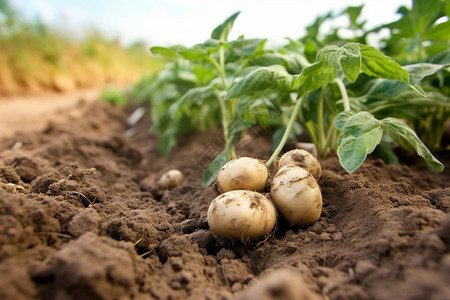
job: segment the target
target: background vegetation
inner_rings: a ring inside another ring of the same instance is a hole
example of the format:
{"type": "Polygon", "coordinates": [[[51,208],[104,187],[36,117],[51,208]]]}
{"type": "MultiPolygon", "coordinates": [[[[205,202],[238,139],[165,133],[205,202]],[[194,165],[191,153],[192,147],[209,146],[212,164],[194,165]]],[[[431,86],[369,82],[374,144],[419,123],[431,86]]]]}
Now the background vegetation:
{"type": "Polygon", "coordinates": [[[77,38],[69,32],[49,26],[38,18],[28,20],[18,11],[16,11],[8,0],[0,0],[0,95],[11,95],[37,93],[44,91],[68,91],[80,88],[102,87],[108,83],[114,83],[119,85],[133,82],[145,74],[152,72],[159,67],[159,62],[148,54],[148,48],[144,43],[138,42],[125,48],[117,38],[106,38],[99,30],[92,29],[86,32],[81,38],[77,38]]]}
{"type": "MultiPolygon", "coordinates": [[[[228,160],[235,156],[234,146],[247,128],[256,125],[273,130],[274,146],[284,143],[287,135],[291,138],[305,132],[316,147],[319,156],[323,158],[331,151],[337,151],[343,165],[351,173],[364,161],[368,154],[373,152],[388,162],[398,162],[392,147],[393,142],[424,157],[432,171],[442,171],[443,167],[428,151],[445,151],[448,144],[442,138],[446,123],[450,117],[450,92],[448,88],[450,80],[450,0],[413,0],[410,7],[402,6],[397,9],[399,20],[373,28],[366,28],[366,22],[360,15],[365,6],[351,6],[339,12],[331,11],[319,16],[306,30],[306,34],[298,38],[286,38],[286,44],[277,48],[267,48],[265,38],[247,38],[243,35],[232,41],[227,39],[238,13],[234,14],[213,30],[210,39],[188,48],[182,45],[167,47],[152,47],[152,52],[165,57],[169,60],[162,71],[150,77],[145,77],[130,90],[134,99],[150,102],[153,122],[151,130],[159,135],[159,147],[162,154],[168,154],[175,144],[179,134],[187,131],[207,129],[222,125],[225,144],[224,149],[211,164],[206,173],[213,174],[228,160]],[[345,25],[334,23],[338,18],[348,20],[345,25]],[[371,37],[377,37],[373,45],[371,37]]],[[[211,176],[204,182],[210,182],[211,176]]]]}

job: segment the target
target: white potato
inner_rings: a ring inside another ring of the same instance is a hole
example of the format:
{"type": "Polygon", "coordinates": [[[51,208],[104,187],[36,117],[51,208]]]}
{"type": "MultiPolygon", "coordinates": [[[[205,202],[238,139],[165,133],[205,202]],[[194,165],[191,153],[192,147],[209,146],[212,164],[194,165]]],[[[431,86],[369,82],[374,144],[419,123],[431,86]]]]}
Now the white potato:
{"type": "Polygon", "coordinates": [[[219,193],[221,194],[233,190],[250,190],[260,192],[265,189],[269,176],[268,170],[264,163],[257,159],[248,157],[238,157],[227,162],[219,171],[216,178],[216,185],[219,193]]]}
{"type": "Polygon", "coordinates": [[[294,164],[300,166],[306,170],[317,180],[321,177],[321,166],[319,162],[316,157],[315,157],[309,152],[305,150],[301,149],[295,149],[285,153],[280,159],[278,163],[278,167],[279,169],[284,166],[290,164],[294,164]]]}
{"type": "Polygon", "coordinates": [[[319,187],[316,181],[310,173],[304,169],[298,166],[290,164],[285,166],[278,170],[273,179],[271,186],[271,196],[275,205],[283,218],[291,225],[308,226],[316,222],[319,218],[321,214],[323,205],[322,200],[322,195],[319,187]]]}
{"type": "Polygon", "coordinates": [[[238,240],[245,242],[251,239],[262,237],[270,233],[274,227],[276,222],[277,216],[276,210],[272,202],[265,196],[257,192],[245,190],[233,190],[217,196],[212,202],[209,207],[207,215],[208,224],[213,232],[218,235],[233,240],[238,240]]]}
{"type": "Polygon", "coordinates": [[[183,183],[184,179],[184,175],[181,171],[176,169],[172,169],[164,173],[159,179],[157,183],[158,187],[158,188],[168,190],[172,189],[179,186],[183,183]]]}

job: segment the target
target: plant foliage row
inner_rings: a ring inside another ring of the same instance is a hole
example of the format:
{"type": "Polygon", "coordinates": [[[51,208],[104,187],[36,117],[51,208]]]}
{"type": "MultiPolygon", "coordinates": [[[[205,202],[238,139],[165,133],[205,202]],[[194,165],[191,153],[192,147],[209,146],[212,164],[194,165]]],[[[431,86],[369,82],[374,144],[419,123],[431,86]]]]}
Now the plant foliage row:
{"type": "Polygon", "coordinates": [[[287,139],[305,129],[314,143],[320,157],[325,157],[330,150],[336,150],[342,166],[349,172],[355,171],[373,151],[388,161],[395,162],[396,158],[390,146],[393,141],[424,158],[430,170],[438,172],[443,170],[443,166],[430,152],[440,150],[444,124],[450,117],[449,78],[450,2],[438,0],[415,0],[411,8],[399,7],[400,20],[369,30],[364,29],[365,22],[359,20],[363,6],[350,7],[337,14],[330,12],[317,18],[313,24],[307,27],[307,35],[298,39],[287,38],[287,44],[276,49],[265,48],[266,39],[249,39],[242,36],[229,42],[228,36],[239,13],[235,13],[214,29],[209,40],[193,46],[152,47],[151,52],[167,57],[169,61],[161,72],[138,83],[133,90],[134,96],[141,100],[150,99],[154,123],[152,130],[160,135],[159,147],[162,154],[167,154],[176,143],[177,136],[180,132],[213,128],[220,122],[225,142],[224,148],[205,172],[203,183],[209,185],[218,169],[227,161],[236,156],[235,145],[247,128],[256,124],[274,128],[274,153],[267,161],[267,166],[278,155],[287,139]],[[391,33],[378,48],[368,45],[367,37],[386,27],[391,33]],[[348,18],[349,26],[332,28],[327,34],[320,33],[322,26],[343,15],[348,18]],[[343,30],[350,33],[350,38],[340,37],[343,30]],[[236,120],[240,126],[229,126],[236,120]]]}

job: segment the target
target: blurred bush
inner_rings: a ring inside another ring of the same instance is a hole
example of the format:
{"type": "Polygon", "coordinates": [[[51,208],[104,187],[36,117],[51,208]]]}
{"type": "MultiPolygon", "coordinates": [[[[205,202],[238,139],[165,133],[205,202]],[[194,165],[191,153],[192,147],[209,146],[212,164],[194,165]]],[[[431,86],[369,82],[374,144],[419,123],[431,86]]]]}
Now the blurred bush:
{"type": "Polygon", "coordinates": [[[31,20],[25,19],[20,12],[16,11],[7,0],[0,0],[0,95],[34,94],[46,91],[52,91],[63,92],[83,88],[103,87],[107,84],[125,85],[138,79],[144,75],[160,68],[162,63],[151,57],[148,52],[148,48],[143,42],[137,42],[129,46],[123,46],[117,38],[108,39],[102,33],[95,29],[91,29],[80,38],[76,38],[69,32],[47,25],[38,18],[31,20]]]}

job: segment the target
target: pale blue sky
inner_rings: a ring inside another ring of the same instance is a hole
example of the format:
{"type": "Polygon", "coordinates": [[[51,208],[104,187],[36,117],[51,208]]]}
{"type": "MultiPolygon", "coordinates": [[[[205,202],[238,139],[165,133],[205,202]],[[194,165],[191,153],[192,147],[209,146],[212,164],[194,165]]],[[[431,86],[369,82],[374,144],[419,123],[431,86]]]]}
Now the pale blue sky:
{"type": "Polygon", "coordinates": [[[236,21],[230,39],[243,34],[247,37],[265,37],[275,44],[287,36],[295,38],[303,35],[305,26],[312,23],[317,15],[333,10],[339,11],[349,5],[357,5],[366,2],[362,17],[368,20],[368,28],[386,22],[392,21],[398,18],[395,14],[397,8],[401,5],[410,6],[412,0],[370,0],[366,1],[358,0],[255,0],[182,0],[10,0],[13,4],[28,16],[39,15],[44,21],[72,31],[81,30],[90,26],[98,28],[108,35],[117,36],[126,44],[136,40],[142,40],[151,45],[172,45],[176,43],[184,44],[189,46],[207,40],[213,28],[239,9],[241,13],[236,21]]]}

